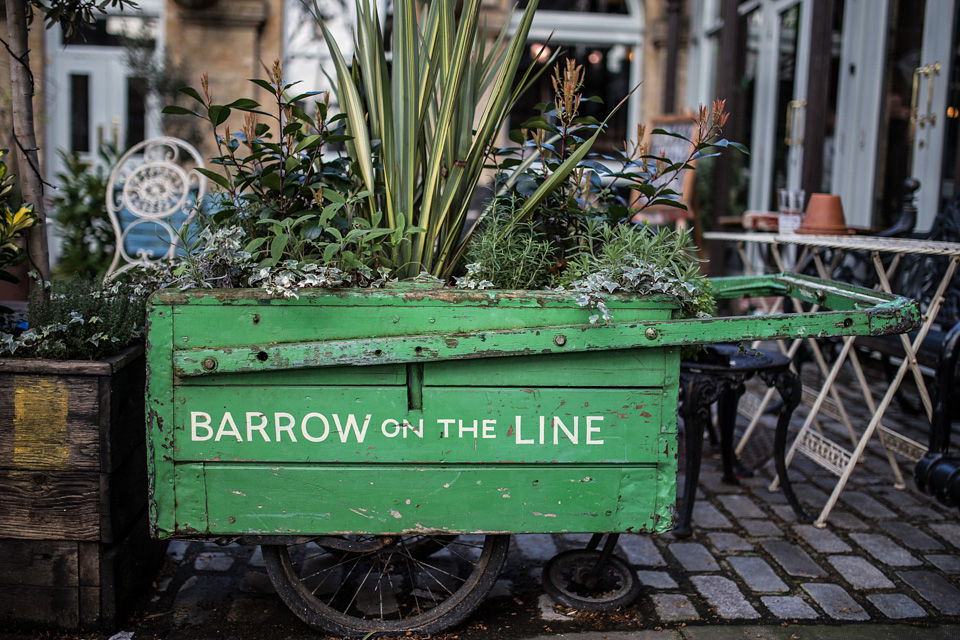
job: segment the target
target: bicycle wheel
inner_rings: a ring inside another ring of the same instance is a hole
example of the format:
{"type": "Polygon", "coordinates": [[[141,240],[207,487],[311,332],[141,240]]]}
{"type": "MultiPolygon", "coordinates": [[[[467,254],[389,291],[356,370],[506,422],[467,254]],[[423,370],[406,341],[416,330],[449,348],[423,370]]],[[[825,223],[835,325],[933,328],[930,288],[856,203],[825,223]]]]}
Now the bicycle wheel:
{"type": "Polygon", "coordinates": [[[509,535],[474,535],[445,539],[436,553],[426,557],[420,550],[423,536],[351,536],[348,545],[353,551],[347,553],[333,538],[319,538],[306,544],[290,545],[263,545],[263,555],[268,574],[277,592],[294,613],[313,628],[335,635],[362,636],[370,632],[401,634],[408,632],[435,633],[459,623],[476,609],[495,583],[505,560],[509,541],[509,535]]]}
{"type": "Polygon", "coordinates": [[[542,584],[544,589],[556,602],[576,609],[590,611],[607,611],[632,603],[640,593],[640,583],[634,571],[622,559],[611,555],[600,571],[594,571],[601,554],[600,550],[576,549],[562,552],[549,559],[542,570],[542,584]]]}

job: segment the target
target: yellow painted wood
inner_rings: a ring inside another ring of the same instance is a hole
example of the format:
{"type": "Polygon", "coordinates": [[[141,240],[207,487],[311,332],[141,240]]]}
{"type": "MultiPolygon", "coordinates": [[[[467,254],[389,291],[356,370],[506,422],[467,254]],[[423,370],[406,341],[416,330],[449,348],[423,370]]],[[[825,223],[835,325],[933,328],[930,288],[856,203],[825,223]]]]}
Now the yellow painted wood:
{"type": "Polygon", "coordinates": [[[13,419],[14,441],[14,467],[26,469],[64,470],[68,468],[69,458],[67,417],[69,405],[68,389],[62,380],[55,378],[22,375],[14,376],[14,415],[13,419]]]}

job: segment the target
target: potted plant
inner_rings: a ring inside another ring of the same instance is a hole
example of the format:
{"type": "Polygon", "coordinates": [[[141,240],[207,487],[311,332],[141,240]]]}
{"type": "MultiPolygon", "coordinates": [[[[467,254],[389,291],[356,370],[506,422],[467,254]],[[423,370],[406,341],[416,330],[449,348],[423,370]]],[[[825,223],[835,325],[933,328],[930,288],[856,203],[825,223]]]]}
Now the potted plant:
{"type": "MultiPolygon", "coordinates": [[[[166,544],[150,540],[147,525],[145,445],[143,421],[145,291],[119,283],[107,288],[81,280],[66,280],[39,285],[30,300],[26,320],[4,312],[0,329],[0,422],[0,510],[6,515],[0,525],[0,556],[5,564],[0,583],[0,617],[5,623],[53,626],[62,629],[112,629],[124,618],[161,564],[166,544]]],[[[22,252],[9,239],[34,221],[27,206],[14,213],[2,202],[2,266],[22,259],[22,252]]]]}
{"type": "MultiPolygon", "coordinates": [[[[268,571],[280,595],[304,621],[332,634],[435,632],[466,618],[492,586],[506,555],[506,532],[664,532],[671,526],[676,487],[676,409],[681,345],[710,340],[792,335],[804,331],[853,331],[877,320],[811,316],[803,327],[702,321],[713,303],[685,233],[629,226],[634,210],[676,198],[664,175],[687,168],[691,159],[726,143],[718,137],[725,117],[722,102],[699,112],[689,157],[675,162],[648,154],[641,134],[611,164],[587,156],[604,124],[579,113],[581,69],[568,64],[554,75],[557,98],[512,136],[519,149],[497,149],[499,131],[515,94],[532,78],[517,71],[536,1],[532,0],[513,34],[502,33],[492,49],[484,45],[478,0],[467,0],[457,13],[450,2],[426,2],[417,20],[414,3],[395,3],[391,73],[374,3],[358,3],[358,41],[352,66],[325,31],[335,62],[340,113],[330,116],[329,100],[285,84],[279,62],[257,84],[273,97],[269,107],[245,98],[218,104],[205,78],[199,90],[185,89],[197,108],[167,107],[167,113],[193,114],[210,122],[221,152],[206,175],[221,188],[209,218],[189,238],[187,255],[159,276],[169,287],[150,298],[148,433],[152,531],[161,538],[222,536],[263,546],[268,571]],[[494,198],[479,222],[468,228],[469,203],[486,166],[501,175],[494,198]],[[224,125],[234,112],[244,113],[243,131],[231,134],[224,125]]],[[[824,293],[811,282],[763,284],[768,295],[789,293],[810,300],[824,293]]],[[[719,287],[725,296],[745,289],[735,281],[719,287]]],[[[844,308],[851,314],[870,298],[860,297],[844,308]]],[[[831,303],[848,294],[831,289],[831,303]]]]}

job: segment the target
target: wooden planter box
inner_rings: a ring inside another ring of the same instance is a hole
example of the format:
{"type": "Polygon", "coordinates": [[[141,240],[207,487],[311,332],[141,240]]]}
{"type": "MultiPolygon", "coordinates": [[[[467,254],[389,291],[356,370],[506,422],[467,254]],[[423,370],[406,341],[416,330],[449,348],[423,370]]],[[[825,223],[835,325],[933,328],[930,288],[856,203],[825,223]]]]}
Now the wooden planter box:
{"type": "Polygon", "coordinates": [[[0,623],[50,626],[65,629],[112,629],[135,603],[144,585],[149,584],[162,562],[166,545],[150,540],[147,524],[146,458],[144,436],[144,398],[145,366],[142,346],[134,346],[113,357],[98,362],[0,358],[0,590],[0,623]]]}

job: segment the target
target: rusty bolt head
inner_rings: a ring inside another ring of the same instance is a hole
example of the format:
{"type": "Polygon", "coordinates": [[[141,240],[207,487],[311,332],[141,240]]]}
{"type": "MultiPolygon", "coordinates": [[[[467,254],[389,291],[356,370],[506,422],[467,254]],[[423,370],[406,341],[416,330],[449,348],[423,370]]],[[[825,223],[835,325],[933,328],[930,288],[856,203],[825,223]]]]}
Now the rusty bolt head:
{"type": "Polygon", "coordinates": [[[202,368],[208,371],[212,371],[212,370],[216,369],[218,364],[216,359],[212,357],[208,357],[203,360],[201,364],[202,368]]]}
{"type": "Polygon", "coordinates": [[[563,346],[565,345],[567,340],[564,334],[559,334],[555,336],[554,341],[557,346],[563,346]]]}
{"type": "Polygon", "coordinates": [[[657,330],[651,327],[646,329],[645,333],[645,337],[650,340],[656,339],[659,335],[657,330]]]}

